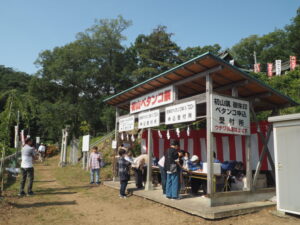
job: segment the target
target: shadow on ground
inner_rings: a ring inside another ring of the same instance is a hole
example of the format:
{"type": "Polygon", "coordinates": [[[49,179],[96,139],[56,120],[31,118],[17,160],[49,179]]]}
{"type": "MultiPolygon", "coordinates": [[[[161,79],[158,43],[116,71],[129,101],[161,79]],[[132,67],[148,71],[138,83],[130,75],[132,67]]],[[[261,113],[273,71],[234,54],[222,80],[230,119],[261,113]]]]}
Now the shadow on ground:
{"type": "Polygon", "coordinates": [[[9,203],[11,206],[18,208],[24,208],[39,207],[54,206],[69,205],[73,205],[77,204],[75,200],[73,201],[67,201],[57,202],[59,201],[51,202],[41,202],[25,204],[9,203]]]}

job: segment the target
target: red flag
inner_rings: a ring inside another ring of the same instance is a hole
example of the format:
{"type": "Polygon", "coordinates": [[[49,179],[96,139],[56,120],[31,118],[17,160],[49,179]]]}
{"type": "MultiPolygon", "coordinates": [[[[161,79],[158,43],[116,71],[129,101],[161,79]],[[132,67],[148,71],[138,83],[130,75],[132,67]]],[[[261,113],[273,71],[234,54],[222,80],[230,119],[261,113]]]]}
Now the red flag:
{"type": "Polygon", "coordinates": [[[254,64],[254,72],[256,73],[260,72],[260,64],[258,63],[259,64],[254,64]]]}
{"type": "Polygon", "coordinates": [[[273,69],[273,63],[267,63],[267,73],[268,77],[272,77],[273,73],[272,71],[273,69]]]}
{"type": "Polygon", "coordinates": [[[296,64],[297,64],[296,60],[296,56],[290,56],[290,70],[295,70],[296,64]]]}

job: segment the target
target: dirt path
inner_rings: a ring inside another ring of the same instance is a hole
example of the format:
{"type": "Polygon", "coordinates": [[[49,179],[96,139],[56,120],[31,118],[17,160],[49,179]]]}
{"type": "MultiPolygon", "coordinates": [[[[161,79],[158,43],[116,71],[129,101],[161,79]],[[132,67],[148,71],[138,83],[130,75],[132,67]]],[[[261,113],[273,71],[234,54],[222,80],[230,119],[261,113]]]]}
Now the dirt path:
{"type": "Polygon", "coordinates": [[[50,159],[45,166],[40,164],[35,166],[36,175],[36,180],[34,184],[35,196],[20,198],[15,197],[16,189],[8,192],[7,202],[6,206],[0,209],[0,225],[19,225],[26,224],[37,225],[48,224],[52,225],[59,224],[70,224],[91,225],[95,224],[116,225],[123,225],[139,224],[137,225],[152,224],[164,225],[170,224],[174,225],[205,224],[288,224],[300,224],[300,219],[296,218],[279,218],[269,213],[270,209],[267,209],[255,214],[240,216],[218,221],[210,221],[189,215],[184,213],[152,202],[144,199],[133,196],[127,199],[119,199],[117,191],[109,188],[102,185],[96,186],[87,185],[88,181],[88,176],[78,168],[68,168],[58,169],[56,159],[50,159]]]}

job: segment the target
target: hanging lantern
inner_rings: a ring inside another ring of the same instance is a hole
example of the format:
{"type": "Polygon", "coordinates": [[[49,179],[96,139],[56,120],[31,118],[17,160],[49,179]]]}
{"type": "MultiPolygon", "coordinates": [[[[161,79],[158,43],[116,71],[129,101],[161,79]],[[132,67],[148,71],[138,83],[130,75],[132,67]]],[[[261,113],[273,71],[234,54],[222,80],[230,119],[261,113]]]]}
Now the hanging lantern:
{"type": "Polygon", "coordinates": [[[129,135],[128,133],[126,137],[127,141],[131,140],[129,139],[129,135]]]}
{"type": "Polygon", "coordinates": [[[167,132],[167,136],[166,134],[168,141],[170,138],[170,133],[168,129],[167,132]]]}
{"type": "Polygon", "coordinates": [[[161,140],[162,138],[162,134],[160,130],[158,130],[158,135],[161,140]]]}
{"type": "Polygon", "coordinates": [[[190,136],[190,126],[188,126],[187,131],[187,136],[190,136]]]}
{"type": "Polygon", "coordinates": [[[176,132],[178,139],[180,136],[180,129],[178,128],[176,128],[176,132]]]}

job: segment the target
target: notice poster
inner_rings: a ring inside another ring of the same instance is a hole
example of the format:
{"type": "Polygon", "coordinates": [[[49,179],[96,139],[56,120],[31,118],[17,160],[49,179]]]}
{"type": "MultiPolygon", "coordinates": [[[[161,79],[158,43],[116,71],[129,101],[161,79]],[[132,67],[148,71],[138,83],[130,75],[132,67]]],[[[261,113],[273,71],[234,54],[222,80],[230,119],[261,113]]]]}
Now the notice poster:
{"type": "Polygon", "coordinates": [[[83,136],[82,145],[82,151],[84,152],[88,152],[89,150],[90,135],[85,135],[83,136]]]}
{"type": "Polygon", "coordinates": [[[196,105],[195,101],[191,101],[185,103],[174,105],[175,106],[166,107],[165,112],[165,124],[173,124],[187,122],[196,120],[196,105]]]}
{"type": "Polygon", "coordinates": [[[211,126],[212,132],[221,133],[241,135],[250,135],[250,117],[249,102],[247,101],[237,99],[213,94],[211,98],[211,126]]]}
{"type": "Polygon", "coordinates": [[[275,63],[276,75],[281,75],[281,60],[275,60],[275,63]]]}
{"type": "Polygon", "coordinates": [[[154,111],[144,112],[139,114],[138,117],[138,127],[139,129],[153,127],[159,126],[160,122],[160,114],[159,110],[152,110],[154,111]]]}
{"type": "Polygon", "coordinates": [[[174,93],[173,86],[168,86],[168,87],[155,91],[130,101],[130,114],[146,110],[157,107],[163,105],[171,103],[174,101],[174,93]]]}
{"type": "Polygon", "coordinates": [[[134,129],[134,116],[128,116],[130,117],[120,118],[119,121],[119,132],[130,131],[134,129]]]}

